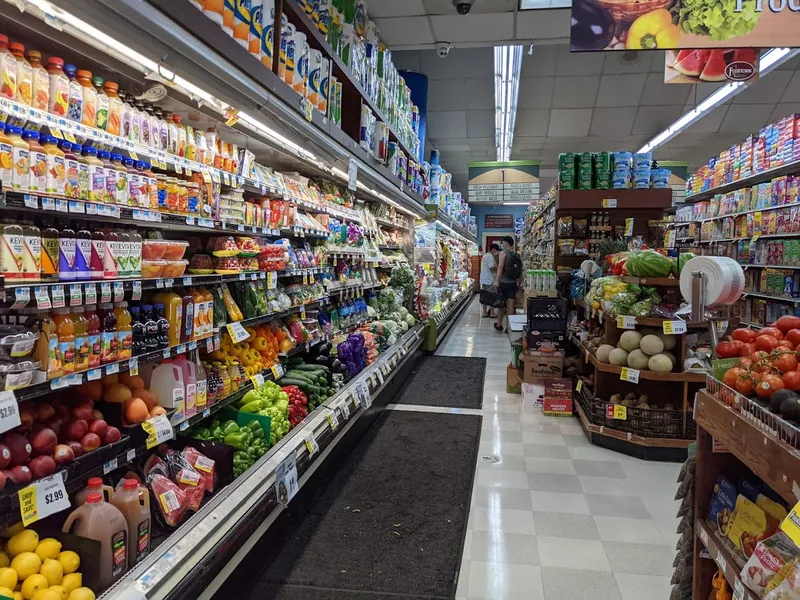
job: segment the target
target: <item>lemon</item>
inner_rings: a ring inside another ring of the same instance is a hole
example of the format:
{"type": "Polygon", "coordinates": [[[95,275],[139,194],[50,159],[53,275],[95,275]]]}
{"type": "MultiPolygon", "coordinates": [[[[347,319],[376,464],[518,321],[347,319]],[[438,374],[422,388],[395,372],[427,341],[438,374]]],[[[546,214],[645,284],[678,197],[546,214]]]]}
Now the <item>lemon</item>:
{"type": "Polygon", "coordinates": [[[63,577],[63,568],[59,561],[49,558],[45,560],[40,569],[40,574],[46,578],[48,582],[48,586],[60,585],[63,577]]]}
{"type": "Polygon", "coordinates": [[[2,551],[0,551],[0,568],[4,567],[8,567],[10,564],[10,560],[9,555],[2,551]]]}
{"type": "Polygon", "coordinates": [[[61,596],[60,592],[51,590],[53,589],[46,589],[40,590],[35,593],[32,600],[61,600],[61,596]]]}
{"type": "Polygon", "coordinates": [[[68,597],[68,600],[95,600],[95,596],[94,592],[90,589],[86,587],[81,587],[71,591],[68,597]]]}
{"type": "Polygon", "coordinates": [[[78,554],[72,551],[63,551],[58,554],[57,559],[61,564],[63,569],[64,574],[68,574],[76,572],[80,565],[80,558],[78,554]]]}
{"type": "Polygon", "coordinates": [[[47,538],[40,541],[35,551],[35,552],[43,562],[46,559],[56,559],[61,550],[62,544],[53,538],[47,538]]]}
{"type": "Polygon", "coordinates": [[[34,530],[26,529],[9,538],[8,545],[9,551],[12,557],[14,557],[25,552],[34,552],[39,544],[39,536],[34,530]]]}
{"type": "Polygon", "coordinates": [[[64,576],[62,580],[61,585],[63,587],[70,593],[74,590],[82,586],[82,574],[78,573],[73,573],[64,576]]]}
{"type": "Polygon", "coordinates": [[[41,561],[37,555],[32,552],[24,552],[14,557],[10,566],[16,571],[19,579],[24,580],[30,576],[38,573],[41,567],[41,561]]]}
{"type": "Polygon", "coordinates": [[[14,600],[24,600],[24,598],[21,593],[20,591],[15,591],[13,596],[14,600]]]}
{"type": "Polygon", "coordinates": [[[15,570],[11,568],[0,568],[0,587],[8,588],[13,590],[17,584],[18,580],[17,574],[15,570]]]}
{"type": "Polygon", "coordinates": [[[5,587],[1,587],[0,585],[0,596],[5,596],[9,598],[14,598],[14,592],[10,590],[13,588],[5,587]]]}
{"type": "Polygon", "coordinates": [[[48,585],[47,579],[43,575],[35,574],[26,578],[23,583],[21,590],[23,597],[27,600],[31,600],[36,592],[47,589],[48,585]]]}
{"type": "Polygon", "coordinates": [[[49,590],[54,591],[58,593],[61,600],[68,600],[68,593],[66,589],[62,586],[58,585],[54,586],[50,586],[49,590]]]}

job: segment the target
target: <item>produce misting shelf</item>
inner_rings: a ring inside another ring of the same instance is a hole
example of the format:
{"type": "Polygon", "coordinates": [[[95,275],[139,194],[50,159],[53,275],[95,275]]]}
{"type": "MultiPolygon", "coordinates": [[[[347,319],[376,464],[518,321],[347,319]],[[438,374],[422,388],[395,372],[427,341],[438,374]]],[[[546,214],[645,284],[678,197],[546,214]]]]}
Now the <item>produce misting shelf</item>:
{"type": "Polygon", "coordinates": [[[722,194],[769,181],[773,178],[800,172],[800,161],[794,161],[784,165],[765,170],[732,182],[685,196],[684,203],[689,204],[712,198],[718,194],[722,194]]]}
{"type": "Polygon", "coordinates": [[[741,595],[735,597],[739,600],[760,600],[760,597],[749,590],[743,583],[739,574],[741,570],[738,566],[733,557],[714,533],[708,523],[701,519],[695,519],[695,532],[700,541],[707,551],[711,558],[723,573],[728,583],[734,590],[741,589],[741,595]]]}
{"type": "MultiPolygon", "coordinates": [[[[669,372],[669,373],[656,372],[648,370],[639,370],[639,379],[667,382],[675,382],[702,383],[706,381],[707,374],[703,373],[684,372],[682,373],[669,372]]],[[[608,373],[620,374],[624,367],[617,365],[602,363],[590,352],[582,344],[581,349],[588,357],[593,366],[600,371],[608,373]]]]}
{"type": "Polygon", "coordinates": [[[761,234],[749,236],[717,239],[710,239],[698,240],[700,244],[747,241],[751,240],[757,237],[759,239],[779,239],[800,237],[800,233],[794,232],[790,232],[788,233],[761,234]]]}
{"type": "Polygon", "coordinates": [[[471,291],[463,291],[455,298],[450,300],[444,311],[439,313],[433,317],[428,319],[428,328],[426,334],[426,338],[422,349],[427,352],[434,352],[443,338],[458,318],[458,317],[469,304],[474,295],[471,291]]]}

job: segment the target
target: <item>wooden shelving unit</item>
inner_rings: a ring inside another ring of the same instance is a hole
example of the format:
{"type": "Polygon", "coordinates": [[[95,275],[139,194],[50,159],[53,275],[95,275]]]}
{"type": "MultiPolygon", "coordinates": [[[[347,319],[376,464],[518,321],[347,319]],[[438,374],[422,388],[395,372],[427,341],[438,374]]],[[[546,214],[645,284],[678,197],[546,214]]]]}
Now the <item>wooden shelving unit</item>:
{"type": "MultiPolygon", "coordinates": [[[[645,380],[671,382],[704,383],[707,377],[705,373],[695,373],[691,372],[677,373],[673,372],[669,373],[664,373],[645,370],[640,370],[639,380],[645,380]]],[[[615,374],[619,376],[623,367],[615,365],[599,362],[594,355],[582,346],[582,351],[586,353],[591,363],[598,371],[615,374]]]]}

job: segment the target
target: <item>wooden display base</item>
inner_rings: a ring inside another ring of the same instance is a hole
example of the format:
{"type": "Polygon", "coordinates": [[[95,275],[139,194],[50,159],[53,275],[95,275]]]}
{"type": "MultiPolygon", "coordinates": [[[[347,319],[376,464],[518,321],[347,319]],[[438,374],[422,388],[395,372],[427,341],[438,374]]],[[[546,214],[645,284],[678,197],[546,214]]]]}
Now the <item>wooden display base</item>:
{"type": "MultiPolygon", "coordinates": [[[[679,373],[673,372],[667,373],[644,370],[639,370],[639,380],[667,381],[672,382],[703,383],[707,380],[707,373],[697,373],[689,372],[679,373]]],[[[580,349],[586,354],[596,370],[607,373],[620,374],[623,367],[599,362],[596,358],[583,344],[580,349]]]]}

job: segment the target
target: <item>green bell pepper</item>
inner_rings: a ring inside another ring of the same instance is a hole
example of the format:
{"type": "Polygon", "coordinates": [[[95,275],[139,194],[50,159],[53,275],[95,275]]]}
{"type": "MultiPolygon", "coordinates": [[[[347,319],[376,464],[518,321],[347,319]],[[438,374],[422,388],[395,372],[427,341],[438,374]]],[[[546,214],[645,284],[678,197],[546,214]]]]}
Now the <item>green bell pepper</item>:
{"type": "Polygon", "coordinates": [[[239,428],[235,421],[229,420],[223,424],[221,428],[223,433],[227,436],[229,434],[234,433],[239,431],[239,428]]]}
{"type": "Polygon", "coordinates": [[[248,413],[256,413],[263,408],[263,401],[257,400],[258,401],[253,401],[237,409],[241,412],[248,413]]]}
{"type": "Polygon", "coordinates": [[[245,435],[239,432],[227,434],[224,438],[224,443],[233,447],[238,450],[246,450],[247,446],[245,435]]]}
{"type": "Polygon", "coordinates": [[[264,439],[264,432],[259,421],[253,419],[244,426],[248,429],[251,430],[255,439],[264,439]]]}
{"type": "Polygon", "coordinates": [[[221,428],[218,426],[213,428],[210,432],[210,439],[216,442],[221,442],[225,436],[221,428]]]}
{"type": "Polygon", "coordinates": [[[200,427],[193,430],[192,435],[195,439],[205,440],[209,440],[211,435],[208,429],[204,427],[200,427]]]}

